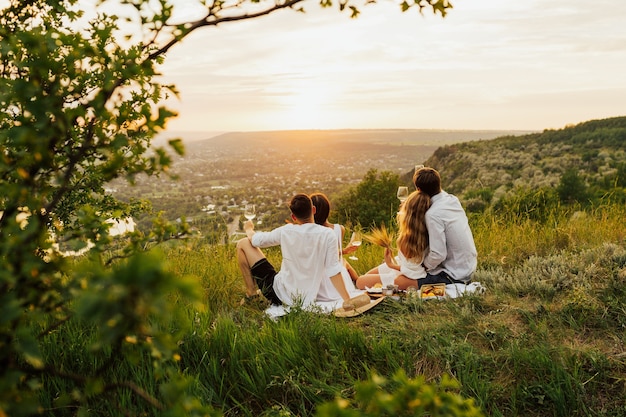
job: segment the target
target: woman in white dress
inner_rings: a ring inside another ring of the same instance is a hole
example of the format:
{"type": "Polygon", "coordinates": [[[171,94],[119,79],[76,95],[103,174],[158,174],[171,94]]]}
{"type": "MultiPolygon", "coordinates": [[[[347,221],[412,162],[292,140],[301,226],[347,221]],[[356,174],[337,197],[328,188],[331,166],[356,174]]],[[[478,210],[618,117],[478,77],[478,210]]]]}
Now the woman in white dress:
{"type": "MultiPolygon", "coordinates": [[[[331,224],[328,220],[330,213],[330,202],[326,195],[322,193],[312,193],[310,197],[315,208],[314,219],[315,223],[330,228],[336,233],[338,242],[338,252],[340,256],[352,253],[357,250],[357,247],[351,246],[343,248],[343,242],[345,231],[345,226],[338,224],[331,224]]],[[[364,292],[357,289],[354,282],[359,276],[352,266],[342,257],[342,263],[343,267],[341,272],[346,289],[352,298],[364,292]]],[[[322,295],[330,300],[334,299],[338,294],[333,286],[324,283],[318,294],[318,300],[322,295]]]]}
{"type": "Polygon", "coordinates": [[[398,285],[399,290],[404,290],[410,287],[418,287],[418,279],[426,277],[426,271],[421,263],[428,249],[428,233],[425,221],[425,214],[431,203],[429,194],[416,191],[411,193],[400,209],[398,216],[399,231],[397,241],[398,255],[394,258],[390,248],[385,248],[385,262],[378,267],[374,268],[358,278],[355,286],[360,289],[373,288],[378,282],[384,286],[391,284],[398,285]]]}

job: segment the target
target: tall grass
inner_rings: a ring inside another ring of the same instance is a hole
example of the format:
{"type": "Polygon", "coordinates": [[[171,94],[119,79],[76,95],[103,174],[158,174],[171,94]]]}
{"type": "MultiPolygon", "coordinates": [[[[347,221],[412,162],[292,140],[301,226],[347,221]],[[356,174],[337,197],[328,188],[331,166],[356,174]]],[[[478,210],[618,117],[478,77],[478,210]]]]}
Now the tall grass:
{"type": "MultiPolygon", "coordinates": [[[[169,268],[177,274],[199,280],[203,289],[204,309],[196,309],[177,294],[169,295],[192,327],[179,341],[181,359],[178,365],[192,381],[189,392],[225,412],[227,416],[312,416],[318,404],[337,397],[352,397],[355,383],[375,373],[389,377],[401,368],[410,376],[423,376],[432,383],[449,374],[461,383],[460,394],[475,399],[487,416],[626,416],[626,247],[623,206],[606,207],[584,215],[554,215],[549,225],[523,221],[506,223],[491,217],[472,218],[472,226],[479,254],[479,267],[474,278],[485,286],[488,293],[444,301],[399,300],[387,299],[366,314],[349,319],[297,310],[274,322],[258,310],[238,304],[245,291],[237,266],[233,244],[211,246],[191,241],[166,250],[169,268]]],[[[81,369],[76,364],[89,362],[88,343],[90,330],[77,324],[56,336],[47,353],[70,368],[81,369]]],[[[156,390],[148,355],[139,354],[135,363],[118,364],[110,370],[156,390]]],[[[365,244],[360,247],[354,266],[362,273],[382,262],[383,248],[365,244]]],[[[278,248],[266,252],[275,266],[281,264],[278,248]]],[[[115,414],[115,407],[104,404],[95,414],[115,414]]],[[[51,380],[46,390],[51,397],[58,380],[51,380]]],[[[137,414],[152,415],[136,404],[137,414]]]]}
{"type": "Polygon", "coordinates": [[[537,222],[522,216],[514,220],[488,215],[474,215],[470,217],[471,225],[479,256],[479,266],[482,270],[498,266],[515,267],[532,256],[544,257],[558,254],[562,251],[578,251],[610,242],[620,244],[626,241],[626,228],[623,223],[626,218],[626,206],[618,204],[600,206],[590,212],[562,210],[555,210],[547,214],[545,222],[537,222]]]}

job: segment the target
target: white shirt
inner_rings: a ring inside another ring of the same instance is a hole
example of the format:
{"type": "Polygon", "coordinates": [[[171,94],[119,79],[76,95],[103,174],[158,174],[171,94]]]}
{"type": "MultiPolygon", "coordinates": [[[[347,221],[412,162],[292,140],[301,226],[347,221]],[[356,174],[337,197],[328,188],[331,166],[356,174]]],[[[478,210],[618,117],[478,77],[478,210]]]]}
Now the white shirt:
{"type": "Polygon", "coordinates": [[[321,283],[327,280],[341,271],[341,264],[339,260],[337,239],[332,229],[313,223],[287,224],[268,232],[254,232],[251,242],[254,247],[264,248],[281,245],[282,261],[280,269],[275,277],[273,288],[277,295],[286,306],[301,302],[304,308],[316,301],[321,283]]]}
{"type": "Polygon", "coordinates": [[[431,206],[427,211],[425,217],[426,224],[429,234],[429,250],[423,262],[428,272],[434,275],[443,271],[456,280],[469,281],[477,266],[477,252],[466,214],[457,197],[443,191],[431,198],[431,206]]]}

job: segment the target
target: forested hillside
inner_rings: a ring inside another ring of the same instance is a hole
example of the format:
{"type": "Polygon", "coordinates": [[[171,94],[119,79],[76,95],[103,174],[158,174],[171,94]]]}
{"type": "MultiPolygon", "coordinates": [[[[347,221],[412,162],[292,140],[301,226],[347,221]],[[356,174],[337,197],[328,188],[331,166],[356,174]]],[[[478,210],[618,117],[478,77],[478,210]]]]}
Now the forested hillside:
{"type": "Polygon", "coordinates": [[[434,167],[440,171],[445,189],[461,197],[470,211],[481,211],[488,207],[497,207],[515,199],[538,200],[527,202],[532,206],[541,200],[561,204],[577,204],[583,206],[609,201],[626,201],[626,116],[590,121],[557,130],[546,130],[541,133],[518,136],[505,136],[490,140],[482,140],[443,146],[437,149],[432,156],[425,161],[425,165],[434,167]]]}

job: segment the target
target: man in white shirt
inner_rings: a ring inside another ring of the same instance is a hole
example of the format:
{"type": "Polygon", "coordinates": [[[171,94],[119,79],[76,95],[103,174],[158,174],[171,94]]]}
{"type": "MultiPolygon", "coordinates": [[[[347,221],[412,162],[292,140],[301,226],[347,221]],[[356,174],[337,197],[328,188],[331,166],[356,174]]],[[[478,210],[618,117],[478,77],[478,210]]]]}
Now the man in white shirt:
{"type": "Polygon", "coordinates": [[[427,194],[431,197],[431,206],[426,213],[425,220],[429,236],[429,250],[423,261],[423,265],[427,272],[427,278],[417,280],[419,285],[435,283],[458,283],[469,284],[477,265],[477,252],[466,214],[457,197],[442,190],[440,175],[435,169],[427,167],[415,171],[413,178],[416,189],[427,194]]]}
{"type": "Polygon", "coordinates": [[[337,239],[332,230],[314,222],[315,208],[307,194],[297,194],[291,200],[289,205],[293,222],[277,228],[269,232],[255,232],[252,221],[248,221],[243,225],[247,236],[237,243],[237,259],[246,287],[246,298],[258,297],[262,293],[272,304],[289,306],[299,303],[305,308],[316,301],[321,283],[325,280],[330,280],[337,290],[344,302],[350,298],[343,282],[337,239]],[[279,245],[281,246],[282,260],[280,271],[276,271],[260,249],[279,245]]]}

